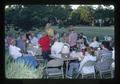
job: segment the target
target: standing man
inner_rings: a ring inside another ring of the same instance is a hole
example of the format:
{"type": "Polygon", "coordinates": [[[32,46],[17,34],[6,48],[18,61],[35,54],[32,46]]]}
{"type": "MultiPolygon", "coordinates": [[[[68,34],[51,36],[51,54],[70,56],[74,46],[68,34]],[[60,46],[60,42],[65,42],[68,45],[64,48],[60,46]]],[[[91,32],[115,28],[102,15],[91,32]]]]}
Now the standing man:
{"type": "Polygon", "coordinates": [[[69,37],[70,50],[70,51],[75,50],[77,41],[77,34],[71,26],[69,37]]]}

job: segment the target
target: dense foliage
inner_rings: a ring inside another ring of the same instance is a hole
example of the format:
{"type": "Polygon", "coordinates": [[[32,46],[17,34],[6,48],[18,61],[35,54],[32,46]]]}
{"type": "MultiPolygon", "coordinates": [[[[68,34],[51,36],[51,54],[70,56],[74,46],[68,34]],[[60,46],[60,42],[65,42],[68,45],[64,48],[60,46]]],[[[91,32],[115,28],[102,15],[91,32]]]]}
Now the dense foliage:
{"type": "Polygon", "coordinates": [[[105,9],[100,6],[96,9],[92,9],[94,8],[90,6],[81,6],[81,5],[76,9],[73,10],[70,5],[8,5],[9,7],[5,9],[5,24],[13,24],[19,28],[26,29],[26,30],[31,29],[34,27],[41,27],[45,26],[45,24],[49,22],[53,25],[61,24],[62,25],[71,25],[69,24],[76,25],[91,25],[93,20],[103,19],[105,22],[104,26],[107,22],[108,25],[112,25],[114,22],[114,10],[109,8],[109,7],[105,9]]]}

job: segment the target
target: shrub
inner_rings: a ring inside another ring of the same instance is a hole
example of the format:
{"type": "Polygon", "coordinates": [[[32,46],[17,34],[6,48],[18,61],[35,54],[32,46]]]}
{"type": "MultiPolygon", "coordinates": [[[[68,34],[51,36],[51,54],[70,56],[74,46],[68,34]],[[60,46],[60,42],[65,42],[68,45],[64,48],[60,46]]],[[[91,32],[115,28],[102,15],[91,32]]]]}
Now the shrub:
{"type": "Polygon", "coordinates": [[[5,62],[5,74],[6,78],[11,79],[38,79],[42,78],[43,74],[43,70],[44,66],[43,65],[39,65],[39,67],[38,68],[34,70],[32,69],[28,66],[23,63],[19,63],[12,60],[12,62],[10,58],[9,60],[10,56],[6,56],[8,55],[6,51],[5,62]]]}
{"type": "Polygon", "coordinates": [[[5,68],[6,78],[11,79],[31,79],[42,78],[42,72],[43,74],[42,69],[41,65],[38,69],[34,70],[27,66],[22,63],[12,62],[13,63],[9,63],[5,68]]]}

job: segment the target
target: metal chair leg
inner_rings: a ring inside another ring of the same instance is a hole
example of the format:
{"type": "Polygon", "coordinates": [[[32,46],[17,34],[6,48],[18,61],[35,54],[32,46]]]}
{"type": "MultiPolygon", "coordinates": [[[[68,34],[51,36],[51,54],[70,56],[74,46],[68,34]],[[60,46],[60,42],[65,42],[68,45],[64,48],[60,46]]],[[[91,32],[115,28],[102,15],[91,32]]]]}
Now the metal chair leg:
{"type": "Polygon", "coordinates": [[[111,74],[111,78],[114,78],[114,71],[112,69],[111,74]]]}
{"type": "Polygon", "coordinates": [[[95,72],[94,74],[94,78],[96,78],[95,72]]]}
{"type": "Polygon", "coordinates": [[[84,78],[83,74],[82,76],[82,80],[84,78]]]}
{"type": "Polygon", "coordinates": [[[102,73],[100,72],[99,72],[101,80],[102,78],[102,73]]]}
{"type": "Polygon", "coordinates": [[[77,79],[79,77],[79,73],[78,73],[75,78],[77,79]]]}

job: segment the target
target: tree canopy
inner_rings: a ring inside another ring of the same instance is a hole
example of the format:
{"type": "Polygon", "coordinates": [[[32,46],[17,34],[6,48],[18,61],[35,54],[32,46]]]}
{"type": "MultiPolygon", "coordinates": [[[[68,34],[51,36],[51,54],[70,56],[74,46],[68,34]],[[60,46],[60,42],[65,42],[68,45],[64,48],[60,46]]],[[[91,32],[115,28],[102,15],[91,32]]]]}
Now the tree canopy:
{"type": "Polygon", "coordinates": [[[49,22],[53,24],[54,25],[58,24],[58,22],[56,21],[60,20],[64,22],[62,23],[66,23],[70,22],[70,24],[75,25],[80,25],[78,24],[87,25],[91,25],[92,21],[92,20],[99,19],[104,19],[111,20],[112,24],[113,23],[114,15],[114,10],[108,7],[107,9],[102,8],[102,6],[100,6],[96,9],[92,9],[94,8],[91,6],[85,6],[87,5],[81,6],[81,5],[76,9],[73,10],[70,5],[8,5],[8,8],[5,9],[5,22],[6,26],[8,24],[12,24],[18,27],[19,28],[31,29],[34,27],[38,27],[45,26],[45,24],[49,22]]]}

